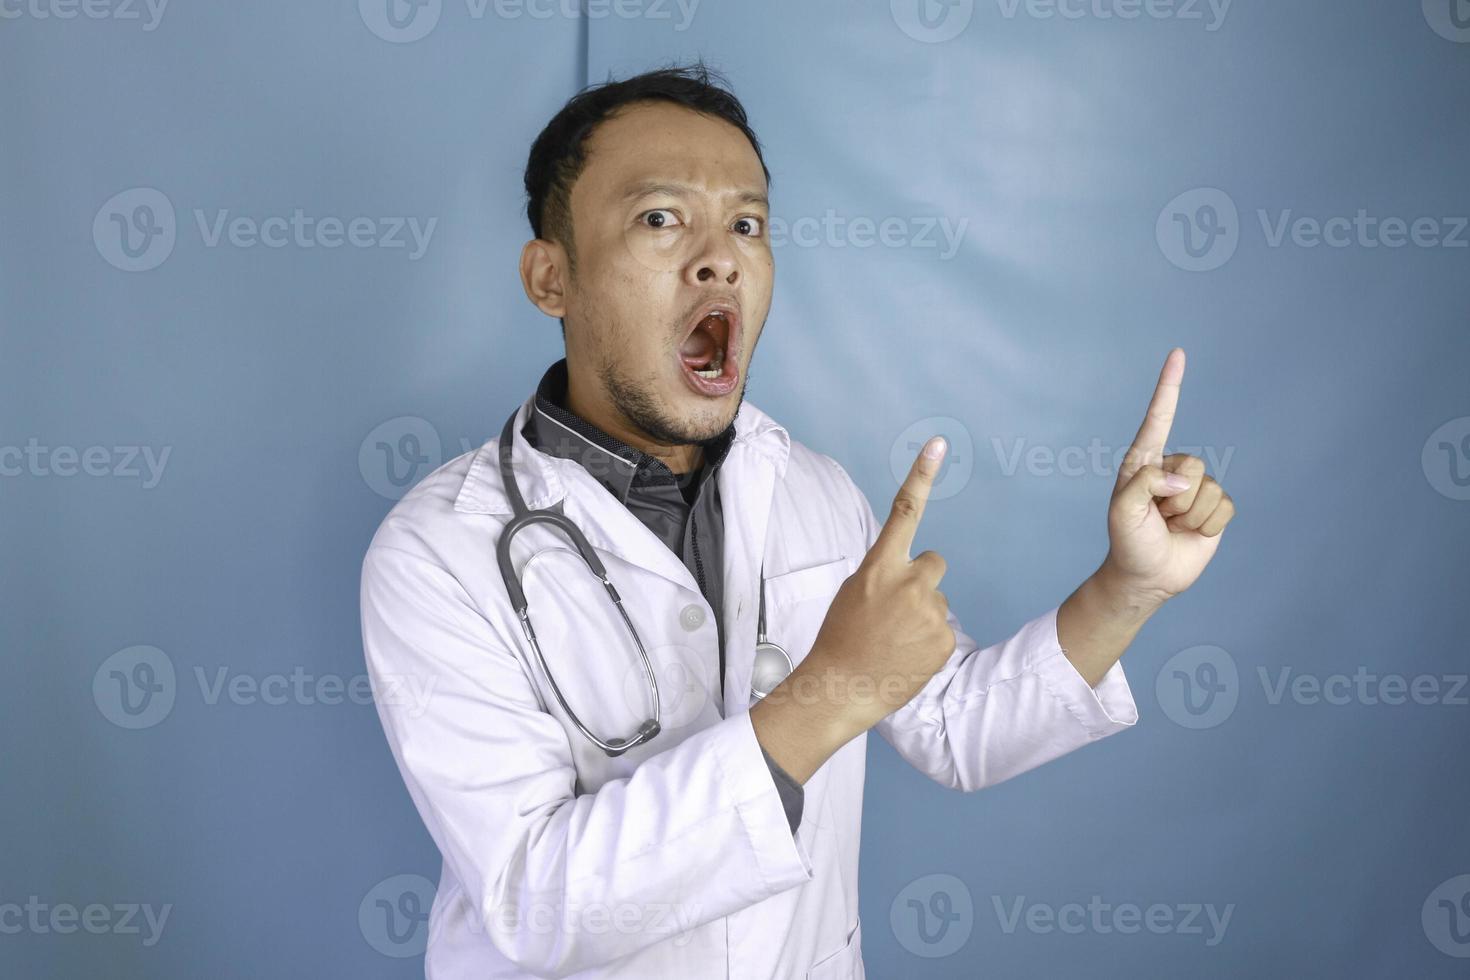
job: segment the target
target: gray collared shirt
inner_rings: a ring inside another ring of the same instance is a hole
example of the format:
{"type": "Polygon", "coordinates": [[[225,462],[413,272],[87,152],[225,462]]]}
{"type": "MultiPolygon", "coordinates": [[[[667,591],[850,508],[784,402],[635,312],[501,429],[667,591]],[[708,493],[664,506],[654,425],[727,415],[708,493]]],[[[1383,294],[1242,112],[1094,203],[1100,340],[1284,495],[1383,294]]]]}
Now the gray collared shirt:
{"type": "MultiPolygon", "coordinates": [[[[533,408],[521,433],[534,448],[549,455],[577,462],[674,552],[688,568],[713,611],[717,629],[720,685],[723,697],[725,666],[725,629],[722,616],[723,576],[722,570],[723,516],[716,473],[735,438],[734,421],[720,434],[704,444],[703,466],[686,474],[675,474],[658,458],[639,451],[566,410],[568,379],[565,357],[549,367],[538,385],[533,408]]],[[[799,824],[804,800],[804,788],[779,767],[762,748],[793,833],[799,824]]]]}

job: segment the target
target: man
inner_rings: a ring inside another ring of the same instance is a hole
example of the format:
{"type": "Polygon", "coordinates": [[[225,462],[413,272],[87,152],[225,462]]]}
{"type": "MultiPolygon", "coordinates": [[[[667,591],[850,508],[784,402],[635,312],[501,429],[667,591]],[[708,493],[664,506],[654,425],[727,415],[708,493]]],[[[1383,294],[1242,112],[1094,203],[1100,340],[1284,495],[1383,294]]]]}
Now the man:
{"type": "Polygon", "coordinates": [[[562,320],[566,350],[495,440],[440,467],[397,504],[376,533],[363,564],[362,614],[367,666],[379,685],[406,675],[434,685],[427,711],[379,703],[379,715],[407,787],[444,860],[425,955],[429,977],[863,977],[856,880],[866,732],[875,728],[911,764],[942,784],[968,791],[994,784],[1136,723],[1135,705],[1118,659],[1149,615],[1195,580],[1214,553],[1234,506],[1196,457],[1162,455],[1184,370],[1183,351],[1171,351],[1108,508],[1110,551],[1095,573],[1062,603],[999,645],[977,650],[937,589],[946,565],[934,551],[908,555],[945,447],[935,439],[919,455],[883,524],[837,462],[804,446],[742,396],[772,294],[766,168],[740,103],[701,67],[660,71],[584,90],[561,110],[534,143],[525,177],[532,233],[519,264],[525,293],[541,312],[562,320]],[[552,511],[578,528],[609,585],[589,572],[567,532],[546,522],[523,525],[508,545],[509,576],[501,576],[496,544],[520,511],[552,511]],[[523,587],[528,619],[510,596],[523,587]]]}

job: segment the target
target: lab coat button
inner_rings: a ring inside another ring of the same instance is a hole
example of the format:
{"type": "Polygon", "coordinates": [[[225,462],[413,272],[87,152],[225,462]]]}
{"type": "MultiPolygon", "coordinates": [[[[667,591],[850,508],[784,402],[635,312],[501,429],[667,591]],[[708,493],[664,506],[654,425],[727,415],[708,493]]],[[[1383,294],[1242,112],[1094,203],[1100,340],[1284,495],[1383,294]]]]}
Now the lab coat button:
{"type": "Polygon", "coordinates": [[[680,623],[686,631],[692,632],[697,630],[704,624],[706,617],[704,609],[696,604],[689,604],[682,609],[680,615],[680,623]]]}

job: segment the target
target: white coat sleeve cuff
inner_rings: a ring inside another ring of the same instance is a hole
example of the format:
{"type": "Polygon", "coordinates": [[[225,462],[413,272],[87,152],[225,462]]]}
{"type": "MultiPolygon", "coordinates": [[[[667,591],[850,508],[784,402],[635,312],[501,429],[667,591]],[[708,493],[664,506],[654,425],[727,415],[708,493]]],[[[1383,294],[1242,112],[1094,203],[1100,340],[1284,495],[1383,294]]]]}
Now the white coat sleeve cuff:
{"type": "Polygon", "coordinates": [[[1080,723],[1091,738],[1100,738],[1134,725],[1138,719],[1136,705],[1120,660],[1114,663],[1095,686],[1089,685],[1066,655],[1061,646],[1056,625],[1058,606],[1027,624],[1023,631],[1031,633],[1033,642],[1026,645],[1031,651],[1029,667],[1044,681],[1048,689],[1080,723]]]}
{"type": "Polygon", "coordinates": [[[716,756],[729,795],[734,801],[762,878],[773,894],[813,879],[811,858],[791,830],[783,801],[774,783],[747,712],[727,720],[731,730],[716,741],[716,756]]]}

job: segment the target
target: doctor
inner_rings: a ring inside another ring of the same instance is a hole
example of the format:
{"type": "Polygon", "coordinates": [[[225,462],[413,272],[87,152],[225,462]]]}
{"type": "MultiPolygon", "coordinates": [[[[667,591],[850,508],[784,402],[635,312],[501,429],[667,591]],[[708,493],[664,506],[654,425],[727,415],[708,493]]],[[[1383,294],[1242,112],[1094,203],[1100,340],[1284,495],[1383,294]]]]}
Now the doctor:
{"type": "MultiPolygon", "coordinates": [[[[923,449],[881,522],[838,462],[802,444],[742,396],[773,292],[766,168],[739,101],[699,67],[660,71],[588,89],[567,104],[534,142],[525,178],[534,237],[521,252],[520,280],[538,310],[562,320],[566,351],[495,439],[437,469],[394,506],[374,536],[361,569],[362,626],[367,666],[377,684],[408,676],[434,691],[426,709],[379,702],[380,721],[409,792],[444,861],[430,920],[425,972],[432,978],[862,978],[857,878],[867,731],[877,731],[910,764],[941,784],[968,792],[995,784],[1136,723],[1135,706],[1118,658],[1153,611],[1194,582],[1214,554],[1234,506],[1195,456],[1163,455],[1185,365],[1182,350],[1171,352],[1110,500],[1109,553],[1063,603],[985,650],[962,630],[939,587],[946,563],[933,550],[909,556],[945,446],[937,439],[923,449]],[[515,515],[541,512],[505,537],[515,515]]],[[[812,365],[812,396],[834,380],[812,365]]]]}

